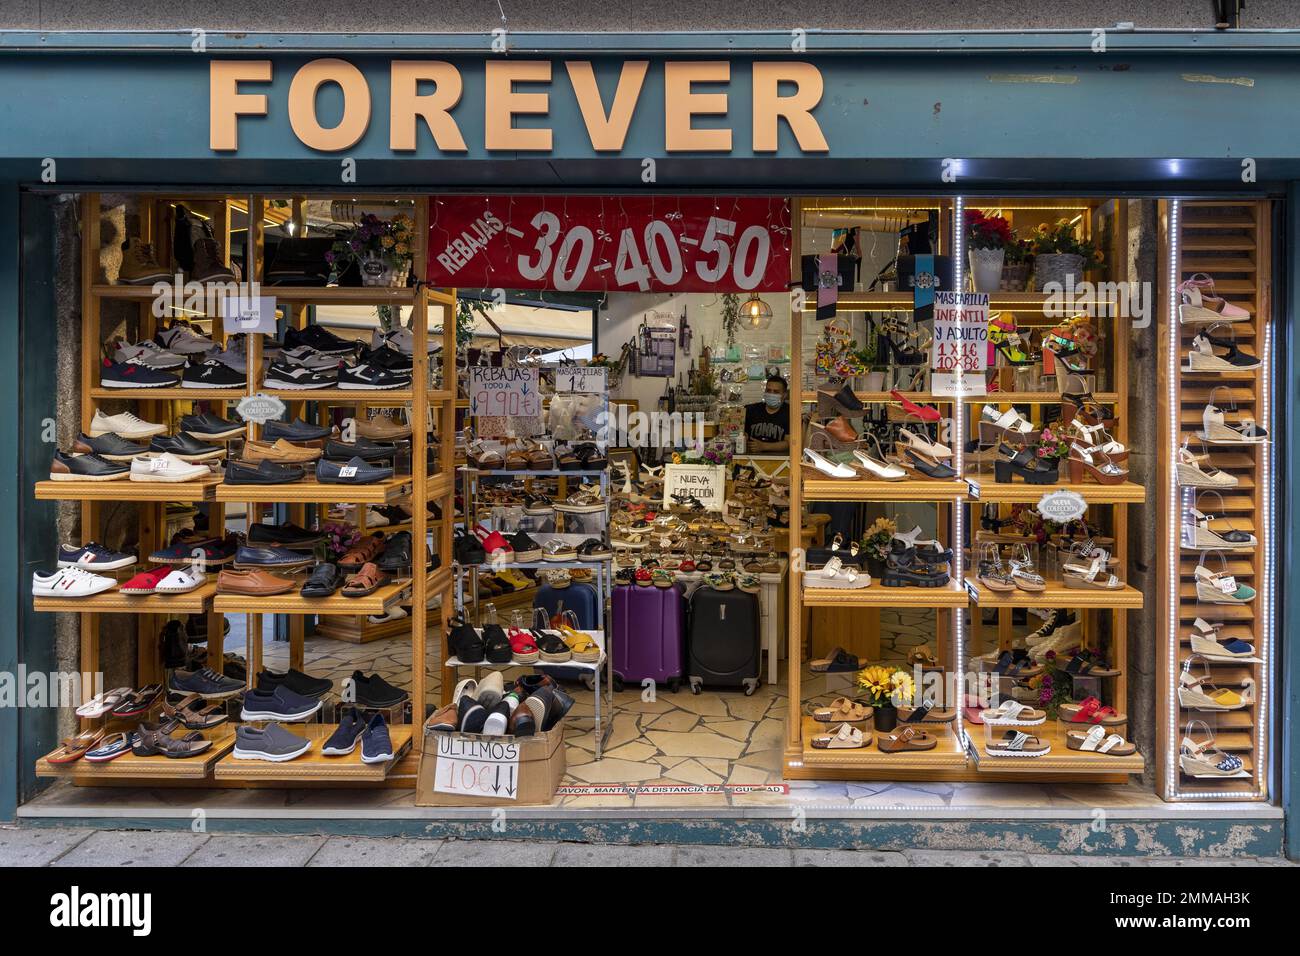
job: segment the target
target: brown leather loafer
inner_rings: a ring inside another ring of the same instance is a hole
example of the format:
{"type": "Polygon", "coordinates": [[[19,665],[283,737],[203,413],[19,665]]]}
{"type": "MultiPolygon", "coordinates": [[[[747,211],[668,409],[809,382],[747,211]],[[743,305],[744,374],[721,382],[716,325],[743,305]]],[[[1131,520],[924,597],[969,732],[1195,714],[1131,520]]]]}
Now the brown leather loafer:
{"type": "Polygon", "coordinates": [[[282,594],[294,590],[297,585],[294,580],[278,576],[262,570],[253,570],[222,570],[218,576],[217,593],[262,596],[282,594]]]}
{"type": "Polygon", "coordinates": [[[322,449],[296,445],[284,439],[279,439],[273,443],[251,440],[244,442],[243,460],[254,462],[265,460],[282,463],[300,463],[313,462],[323,454],[322,449]]]}

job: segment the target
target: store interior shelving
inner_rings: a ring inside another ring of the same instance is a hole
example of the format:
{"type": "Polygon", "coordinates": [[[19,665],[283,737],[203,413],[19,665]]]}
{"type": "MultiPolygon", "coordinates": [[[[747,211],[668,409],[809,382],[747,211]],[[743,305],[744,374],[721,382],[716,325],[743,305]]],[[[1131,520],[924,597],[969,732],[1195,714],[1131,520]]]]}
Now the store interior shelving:
{"type": "MultiPolygon", "coordinates": [[[[123,322],[122,306],[137,306],[126,324],[138,341],[152,337],[167,314],[190,321],[221,345],[231,334],[218,309],[172,311],[151,285],[115,285],[100,280],[100,195],[82,195],[82,286],[81,395],[79,428],[86,428],[100,402],[118,402],[148,421],[175,422],[197,401],[224,415],[244,396],[273,393],[285,403],[289,417],[309,418],[313,407],[320,422],[334,422],[332,410],[343,407],[353,419],[373,408],[402,408],[413,422],[435,421],[438,442],[429,467],[429,429],[414,427],[410,441],[411,473],[372,485],[337,485],[308,480],[279,486],[226,485],[219,471],[206,479],[181,483],[42,481],[34,489],[36,498],[80,502],[82,541],[100,540],[107,502],[126,501],[138,504],[138,549],[141,557],[169,543],[168,503],[204,503],[212,534],[228,531],[227,514],[242,512],[250,525],[279,508],[279,518],[307,528],[342,501],[364,515],[367,504],[427,501],[452,514],[454,398],[444,383],[454,382],[456,292],[428,288],[260,286],[259,294],[274,296],[286,328],[302,329],[312,321],[315,306],[407,306],[414,340],[412,387],[383,392],[330,389],[270,392],[261,386],[262,337],[247,335],[245,386],[231,389],[118,389],[99,386],[99,363],[108,330],[102,306],[114,301],[113,321],[123,322]],[[429,319],[442,328],[438,347],[430,349],[429,319]],[[442,367],[436,381],[431,374],[431,353],[442,367]]],[[[156,782],[207,780],[218,785],[252,780],[382,782],[409,753],[414,727],[423,721],[427,699],[426,636],[441,631],[442,620],[429,621],[430,607],[449,608],[452,583],[449,568],[423,573],[424,544],[432,532],[434,555],[450,555],[450,524],[428,521],[423,507],[414,507],[404,529],[412,532],[414,571],[362,598],[305,598],[296,593],[256,597],[216,593],[218,568],[208,568],[208,582],[189,594],[133,597],[114,590],[82,600],[36,598],[36,610],[78,612],[82,671],[99,672],[101,614],[129,614],[135,617],[138,646],[135,686],[167,681],[158,635],[169,616],[207,613],[207,664],[220,673],[224,660],[223,616],[239,614],[245,617],[247,675],[251,687],[262,667],[263,616],[285,615],[290,667],[302,669],[307,621],[365,620],[403,602],[412,610],[389,635],[409,634],[411,642],[410,712],[389,731],[398,753],[389,763],[363,765],[358,756],[323,757],[315,745],[311,754],[283,763],[239,761],[239,768],[215,769],[233,760],[234,720],[204,733],[221,742],[200,757],[181,759],[128,755],[103,763],[52,764],[42,758],[36,772],[92,784],[104,779],[156,782]]],[[[152,244],[169,273],[180,269],[171,262],[171,226],[179,200],[211,225],[227,265],[231,261],[233,219],[242,218],[246,272],[260,282],[265,278],[265,227],[293,216],[302,235],[304,196],[273,204],[265,197],[157,196],[140,198],[140,235],[152,244]]],[[[426,209],[418,202],[409,208],[415,223],[412,261],[424,262],[426,209]]],[[[317,745],[334,727],[326,724],[290,724],[291,731],[308,735],[317,745]]],[[[157,720],[161,698],[145,716],[104,729],[130,731],[141,721],[157,720]]],[[[240,440],[259,439],[262,426],[249,421],[240,440]]],[[[95,729],[103,720],[81,720],[82,730],[95,729]]],[[[402,775],[408,786],[415,773],[402,775]]]]}

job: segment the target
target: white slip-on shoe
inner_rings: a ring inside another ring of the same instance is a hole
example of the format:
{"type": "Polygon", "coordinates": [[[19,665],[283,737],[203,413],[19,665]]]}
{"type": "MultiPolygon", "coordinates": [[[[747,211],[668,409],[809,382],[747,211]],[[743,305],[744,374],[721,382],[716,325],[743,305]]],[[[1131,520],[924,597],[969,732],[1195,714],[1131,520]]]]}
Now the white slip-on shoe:
{"type": "Polygon", "coordinates": [[[106,415],[97,408],[87,433],[91,437],[98,437],[110,433],[115,434],[124,439],[142,439],[164,434],[168,431],[165,425],[146,422],[128,411],[114,415],[106,415]]]}
{"type": "Polygon", "coordinates": [[[163,453],[154,457],[140,456],[132,460],[130,480],[145,482],[182,482],[196,480],[211,474],[211,470],[207,465],[186,463],[170,453],[163,453]]]}

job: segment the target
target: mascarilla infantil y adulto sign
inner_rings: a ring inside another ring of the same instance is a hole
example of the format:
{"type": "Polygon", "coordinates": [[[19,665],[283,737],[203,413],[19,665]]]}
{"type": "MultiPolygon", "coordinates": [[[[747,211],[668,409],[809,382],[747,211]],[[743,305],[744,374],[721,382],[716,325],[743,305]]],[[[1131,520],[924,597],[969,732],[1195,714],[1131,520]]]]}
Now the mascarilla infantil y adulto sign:
{"type": "Polygon", "coordinates": [[[988,293],[962,293],[938,290],[934,294],[934,316],[931,358],[931,394],[955,396],[986,393],[985,372],[987,368],[989,297],[988,293]]]}

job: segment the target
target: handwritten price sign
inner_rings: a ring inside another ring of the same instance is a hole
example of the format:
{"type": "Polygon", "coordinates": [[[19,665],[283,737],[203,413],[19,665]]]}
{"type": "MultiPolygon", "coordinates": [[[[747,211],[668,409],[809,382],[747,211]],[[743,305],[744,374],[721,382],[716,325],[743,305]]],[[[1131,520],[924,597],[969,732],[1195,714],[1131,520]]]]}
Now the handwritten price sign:
{"type": "Polygon", "coordinates": [[[517,196],[440,196],[431,198],[428,271],[430,284],[462,287],[551,288],[562,291],[784,291],[788,286],[791,227],[789,205],[785,200],[749,197],[685,197],[517,196]]]}
{"type": "Polygon", "coordinates": [[[501,741],[447,734],[438,734],[434,790],[443,793],[515,800],[518,794],[520,750],[517,743],[503,739],[501,741]]]}
{"type": "Polygon", "coordinates": [[[607,369],[603,367],[570,366],[557,369],[555,373],[555,392],[602,394],[607,390],[607,369]]]}
{"type": "Polygon", "coordinates": [[[532,418],[540,417],[542,410],[541,399],[538,387],[538,369],[475,366],[470,368],[470,386],[469,390],[470,414],[477,416],[502,416],[532,418]]]}
{"type": "Polygon", "coordinates": [[[989,299],[988,293],[962,293],[937,290],[934,294],[934,327],[931,360],[931,392],[936,395],[958,396],[984,393],[986,389],[985,374],[987,366],[989,299]]]}

